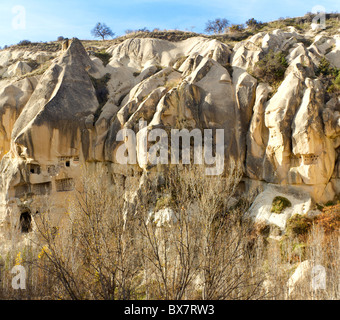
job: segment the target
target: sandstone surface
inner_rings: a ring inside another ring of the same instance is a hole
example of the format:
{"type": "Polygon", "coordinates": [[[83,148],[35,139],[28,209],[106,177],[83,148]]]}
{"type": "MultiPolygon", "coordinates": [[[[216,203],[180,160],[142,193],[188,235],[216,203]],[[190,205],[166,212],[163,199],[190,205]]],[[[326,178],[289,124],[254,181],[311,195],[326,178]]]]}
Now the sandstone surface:
{"type": "Polygon", "coordinates": [[[314,202],[327,202],[340,192],[339,150],[340,142],[340,100],[338,96],[328,98],[327,89],[316,75],[321,58],[325,57],[334,67],[340,67],[339,36],[318,35],[307,39],[312,45],[306,45],[306,36],[292,27],[286,31],[261,32],[233,46],[209,38],[197,37],[178,42],[144,38],[129,39],[106,50],[111,58],[106,65],[97,57],[88,53],[78,39],[70,40],[60,52],[51,55],[42,52],[34,53],[6,49],[0,52],[0,235],[5,239],[11,239],[14,230],[20,230],[20,215],[27,211],[33,216],[46,210],[46,200],[55,216],[62,215],[67,211],[66,199],[78,185],[83,164],[103,165],[114,179],[133,179],[138,182],[153,167],[139,162],[126,166],[116,159],[123,142],[116,139],[121,129],[132,130],[138,138],[140,121],[145,120],[147,133],[156,128],[169,132],[173,129],[223,129],[225,169],[233,161],[242,165],[246,181],[258,182],[265,186],[250,210],[253,216],[284,228],[286,219],[297,210],[302,214],[308,213],[314,202]],[[261,81],[250,74],[255,64],[271,51],[285,53],[288,65],[282,82],[275,93],[272,84],[261,81]],[[268,211],[272,199],[282,193],[295,204],[292,209],[277,217],[268,211]],[[49,67],[41,74],[34,74],[27,62],[32,60],[40,64],[49,63],[49,67]]]}

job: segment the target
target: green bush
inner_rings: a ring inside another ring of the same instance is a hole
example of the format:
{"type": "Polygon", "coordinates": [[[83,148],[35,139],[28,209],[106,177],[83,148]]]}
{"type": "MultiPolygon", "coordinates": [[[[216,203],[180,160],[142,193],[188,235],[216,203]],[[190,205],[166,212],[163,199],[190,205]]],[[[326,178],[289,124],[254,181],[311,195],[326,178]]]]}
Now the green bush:
{"type": "Polygon", "coordinates": [[[328,91],[332,93],[339,93],[340,91],[340,72],[339,70],[337,77],[333,79],[331,85],[329,87],[328,91]]]}
{"type": "Polygon", "coordinates": [[[288,65],[287,61],[286,61],[284,52],[280,51],[274,53],[271,49],[261,60],[256,63],[252,71],[249,72],[260,81],[270,83],[271,85],[275,83],[280,82],[284,79],[284,75],[288,65]]]}
{"type": "Polygon", "coordinates": [[[262,24],[262,22],[255,20],[257,19],[252,18],[246,21],[246,23],[247,27],[250,28],[257,28],[261,26],[262,24]]]}
{"type": "Polygon", "coordinates": [[[288,236],[301,236],[305,235],[309,232],[311,228],[313,223],[312,219],[306,216],[303,216],[299,214],[296,214],[290,218],[287,222],[286,231],[288,236]]]}
{"type": "Polygon", "coordinates": [[[325,203],[326,208],[327,207],[336,205],[335,204],[335,202],[331,200],[325,203]]]}
{"type": "Polygon", "coordinates": [[[245,29],[243,24],[233,24],[229,27],[229,31],[234,32],[232,31],[240,32],[244,30],[245,29]]]}
{"type": "Polygon", "coordinates": [[[331,66],[329,61],[324,57],[323,57],[320,62],[318,67],[316,71],[316,75],[322,80],[327,88],[327,92],[329,93],[333,93],[337,94],[340,93],[340,69],[335,68],[331,66]]]}
{"type": "Polygon", "coordinates": [[[340,88],[340,72],[339,72],[337,77],[335,78],[334,83],[334,84],[340,88]]]}
{"type": "Polygon", "coordinates": [[[330,62],[324,57],[323,56],[316,71],[316,75],[319,76],[330,76],[334,77],[338,75],[338,70],[335,68],[331,67],[330,62]]]}
{"type": "Polygon", "coordinates": [[[278,196],[274,198],[272,204],[271,212],[280,214],[285,208],[290,207],[291,207],[292,204],[291,203],[287,198],[279,196],[278,196]]]}

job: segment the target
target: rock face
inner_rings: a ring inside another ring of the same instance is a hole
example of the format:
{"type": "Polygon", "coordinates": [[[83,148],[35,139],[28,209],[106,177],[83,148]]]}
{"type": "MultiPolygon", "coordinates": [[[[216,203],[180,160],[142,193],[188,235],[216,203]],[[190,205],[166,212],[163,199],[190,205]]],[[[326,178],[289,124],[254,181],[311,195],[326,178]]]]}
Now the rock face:
{"type": "Polygon", "coordinates": [[[303,215],[308,213],[312,208],[312,201],[310,196],[306,190],[292,186],[283,186],[268,184],[264,189],[256,198],[252,205],[249,209],[248,214],[258,222],[262,221],[269,225],[277,227],[277,236],[280,236],[286,227],[287,220],[297,213],[303,215]],[[290,202],[291,206],[287,207],[281,212],[272,212],[272,205],[274,197],[282,197],[286,199],[290,202]]]}
{"type": "MultiPolygon", "coordinates": [[[[307,195],[296,202],[328,201],[338,192],[340,129],[340,101],[337,96],[327,101],[325,97],[326,88],[314,74],[323,55],[335,67],[339,67],[339,37],[317,36],[307,48],[305,38],[292,27],[289,32],[278,30],[268,33],[260,33],[231,47],[215,40],[200,37],[174,43],[157,39],[129,39],[106,50],[111,57],[107,66],[98,58],[87,53],[79,40],[74,39],[66,44],[42,75],[30,77],[30,66],[24,62],[28,58],[43,64],[50,58],[44,53],[26,53],[6,50],[0,51],[0,155],[1,159],[0,202],[0,232],[4,238],[11,236],[9,230],[20,228],[20,216],[24,211],[32,214],[44,211],[46,198],[54,212],[62,214],[66,211],[65,198],[76,186],[81,177],[81,163],[104,163],[113,176],[133,177],[138,180],[144,171],[150,170],[150,166],[137,161],[129,166],[124,165],[118,160],[123,142],[140,144],[140,120],[146,121],[143,130],[162,129],[169,134],[172,129],[202,130],[207,129],[223,129],[224,163],[226,168],[231,160],[242,164],[246,180],[270,185],[267,198],[274,197],[280,187],[290,185],[307,195]],[[274,95],[270,83],[260,82],[249,74],[249,70],[270,51],[284,51],[289,65],[282,83],[274,95]],[[123,129],[136,134],[136,141],[129,138],[117,139],[123,129]]],[[[256,215],[262,215],[263,201],[258,198],[256,215]]],[[[149,146],[158,144],[154,139],[149,146]]],[[[284,219],[276,224],[284,225],[284,219]]]]}

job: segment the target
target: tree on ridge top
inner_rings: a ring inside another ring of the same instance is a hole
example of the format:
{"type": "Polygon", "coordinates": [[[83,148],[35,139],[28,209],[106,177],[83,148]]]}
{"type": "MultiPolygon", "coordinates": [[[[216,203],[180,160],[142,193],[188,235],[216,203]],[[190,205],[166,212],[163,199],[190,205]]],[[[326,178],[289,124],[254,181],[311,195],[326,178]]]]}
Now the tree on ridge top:
{"type": "Polygon", "coordinates": [[[208,33],[220,34],[227,31],[228,25],[229,27],[229,22],[227,19],[223,18],[224,19],[218,18],[214,20],[209,20],[206,24],[206,26],[205,31],[208,33]]]}
{"type": "Polygon", "coordinates": [[[98,22],[95,27],[91,30],[91,34],[95,37],[97,38],[101,37],[103,41],[104,39],[105,41],[105,37],[109,36],[113,37],[115,35],[109,27],[104,23],[102,23],[98,22]]]}

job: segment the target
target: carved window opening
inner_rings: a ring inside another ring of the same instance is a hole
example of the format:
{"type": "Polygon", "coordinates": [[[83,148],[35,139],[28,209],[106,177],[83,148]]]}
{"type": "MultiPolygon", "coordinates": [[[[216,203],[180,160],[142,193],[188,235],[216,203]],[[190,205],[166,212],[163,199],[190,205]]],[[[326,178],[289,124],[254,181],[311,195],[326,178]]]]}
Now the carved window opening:
{"type": "Polygon", "coordinates": [[[319,156],[314,154],[310,154],[308,155],[304,155],[304,164],[307,165],[316,164],[318,162],[319,156]]]}
{"type": "Polygon", "coordinates": [[[27,210],[23,212],[22,212],[20,216],[20,223],[21,233],[28,233],[32,230],[31,221],[31,215],[29,211],[27,210]]]}
{"type": "Polygon", "coordinates": [[[74,188],[74,180],[71,178],[68,178],[64,179],[56,180],[56,190],[57,192],[68,191],[72,191],[74,188]]]}
{"type": "Polygon", "coordinates": [[[20,198],[24,196],[24,195],[29,193],[30,191],[29,185],[25,184],[26,185],[20,185],[16,187],[15,188],[15,197],[20,198]]]}
{"type": "Polygon", "coordinates": [[[41,172],[40,166],[36,164],[29,164],[29,170],[31,174],[40,174],[41,172]]]}
{"type": "Polygon", "coordinates": [[[57,174],[57,170],[56,166],[52,165],[48,166],[47,169],[48,172],[51,176],[55,176],[57,174]]]}
{"type": "Polygon", "coordinates": [[[70,167],[70,164],[72,157],[68,156],[62,156],[58,158],[58,163],[60,167],[65,167],[63,166],[70,167]]]}
{"type": "Polygon", "coordinates": [[[52,187],[52,186],[51,182],[46,182],[48,183],[44,183],[36,184],[32,185],[32,192],[37,195],[43,195],[50,194],[52,187]]]}

